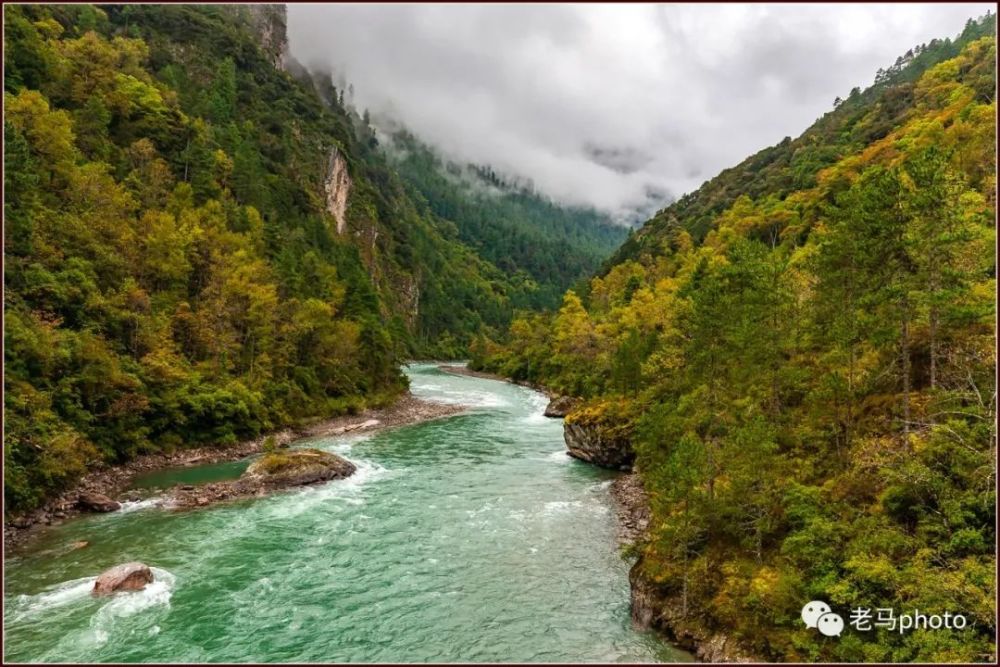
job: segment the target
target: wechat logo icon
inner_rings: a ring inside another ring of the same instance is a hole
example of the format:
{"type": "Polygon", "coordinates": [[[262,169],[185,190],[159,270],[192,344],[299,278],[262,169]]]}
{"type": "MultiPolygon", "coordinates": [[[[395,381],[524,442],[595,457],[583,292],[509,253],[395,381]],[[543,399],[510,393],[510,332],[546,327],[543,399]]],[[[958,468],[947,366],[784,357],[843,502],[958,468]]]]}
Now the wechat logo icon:
{"type": "Polygon", "coordinates": [[[829,605],[822,601],[810,601],[802,608],[801,617],[807,628],[817,628],[821,634],[829,637],[840,636],[844,628],[844,620],[840,615],[833,613],[829,605]]]}

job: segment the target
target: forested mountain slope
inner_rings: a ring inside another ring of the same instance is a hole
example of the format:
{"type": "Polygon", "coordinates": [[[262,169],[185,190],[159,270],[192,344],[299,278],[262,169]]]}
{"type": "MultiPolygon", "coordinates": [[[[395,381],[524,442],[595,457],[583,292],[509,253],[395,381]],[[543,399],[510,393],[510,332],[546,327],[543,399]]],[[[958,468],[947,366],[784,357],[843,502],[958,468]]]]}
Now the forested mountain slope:
{"type": "Polygon", "coordinates": [[[987,661],[995,659],[995,370],[996,62],[995,14],[970,23],[959,40],[927,46],[886,74],[869,91],[854,93],[801,137],[760,153],[662,211],[628,241],[581,298],[569,291],[558,314],[522,317],[512,324],[509,343],[480,340],[473,365],[590,399],[566,420],[613,442],[630,441],[651,504],[652,521],[632,578],[659,607],[655,613],[675,634],[723,635],[753,655],[779,660],[908,661],[987,661]],[[823,600],[842,612],[859,607],[967,615],[966,630],[852,630],[829,641],[803,626],[798,614],[808,600],[823,600]]]}
{"type": "MultiPolygon", "coordinates": [[[[845,98],[834,100],[834,109],[827,113],[796,139],[786,137],[781,143],[758,152],[734,167],[724,170],[697,190],[682,197],[656,214],[606,263],[605,270],[627,259],[638,259],[643,252],[658,254],[672,227],[680,226],[699,241],[704,237],[717,217],[743,195],[755,199],[770,196],[782,199],[792,192],[814,187],[820,172],[845,157],[882,138],[901,124],[912,111],[917,82],[927,69],[943,61],[957,56],[967,44],[992,33],[995,20],[979,21],[970,19],[962,33],[955,39],[937,39],[908,51],[889,68],[879,70],[874,84],[866,89],[854,88],[845,98]]],[[[966,76],[965,82],[984,98],[992,94],[993,82],[986,71],[976,80],[966,76]]]]}
{"type": "Polygon", "coordinates": [[[459,164],[445,159],[405,129],[391,133],[393,165],[419,200],[424,200],[432,213],[455,224],[459,239],[506,273],[523,289],[512,294],[516,308],[558,308],[562,294],[579,280],[588,278],[625,238],[626,229],[593,209],[563,207],[534,192],[526,185],[507,181],[490,168],[459,164]]]}
{"type": "Polygon", "coordinates": [[[504,328],[524,287],[459,241],[453,227],[412,197],[380,148],[366,115],[344,107],[329,81],[305,71],[287,56],[284,6],[107,5],[19,5],[5,8],[5,497],[9,511],[35,506],[98,461],[120,461],[145,451],[245,438],[299,420],[351,410],[386,399],[404,389],[398,363],[409,356],[460,356],[474,333],[504,328]]]}

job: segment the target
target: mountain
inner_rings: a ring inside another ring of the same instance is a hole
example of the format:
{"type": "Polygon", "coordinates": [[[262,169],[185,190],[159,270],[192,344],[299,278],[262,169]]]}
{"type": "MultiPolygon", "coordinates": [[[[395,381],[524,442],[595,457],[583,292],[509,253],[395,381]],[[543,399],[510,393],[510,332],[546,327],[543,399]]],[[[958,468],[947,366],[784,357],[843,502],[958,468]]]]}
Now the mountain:
{"type": "MultiPolygon", "coordinates": [[[[957,39],[936,39],[910,50],[888,68],[879,70],[874,84],[863,91],[857,86],[844,98],[835,100],[835,107],[794,140],[788,137],[778,144],[760,151],[734,167],[724,170],[697,190],[682,197],[655,215],[606,262],[605,269],[629,259],[638,259],[643,252],[657,252],[659,244],[672,228],[680,226],[697,239],[703,238],[716,218],[742,196],[757,199],[767,195],[783,199],[793,192],[812,188],[823,169],[833,166],[845,157],[885,137],[912,113],[917,83],[926,71],[941,62],[958,56],[967,44],[994,33],[995,18],[983,21],[970,19],[957,39]]],[[[964,79],[982,99],[991,99],[993,83],[986,70],[974,81],[971,76],[964,79]]]]}
{"type": "Polygon", "coordinates": [[[618,465],[632,457],[650,501],[650,529],[633,550],[633,611],[685,644],[722,650],[724,658],[748,656],[771,661],[970,662],[995,660],[996,296],[996,17],[990,14],[969,22],[957,40],[936,40],[903,56],[865,91],[856,89],[798,138],[761,151],[667,207],[633,234],[580,293],[569,291],[558,313],[520,316],[502,341],[480,339],[471,365],[587,399],[566,417],[568,441],[618,465]],[[805,626],[799,614],[808,601],[824,601],[850,622],[854,609],[907,614],[962,614],[967,630],[853,629],[832,640],[805,626]]]}
{"type": "MultiPolygon", "coordinates": [[[[8,511],[34,507],[100,463],[123,461],[137,454],[209,442],[225,443],[291,424],[385,402],[406,388],[399,364],[408,357],[462,357],[472,336],[506,329],[515,308],[545,301],[529,270],[548,280],[530,249],[517,256],[517,266],[496,267],[485,235],[475,247],[399,175],[365,114],[347,106],[329,78],[307,71],[288,54],[283,5],[17,5],[5,10],[5,498],[8,511]]],[[[513,227],[522,211],[532,229],[544,229],[540,217],[551,215],[561,238],[570,239],[572,215],[537,198],[513,193],[503,223],[513,227]]],[[[572,269],[579,276],[596,263],[595,244],[609,249],[616,230],[602,227],[571,249],[590,262],[572,269]]],[[[532,235],[536,248],[552,248],[532,235]]]]}
{"type": "Polygon", "coordinates": [[[393,164],[417,201],[425,201],[431,214],[453,223],[457,231],[457,238],[528,289],[512,296],[515,307],[533,309],[558,307],[563,293],[578,281],[591,275],[625,238],[627,230],[593,209],[562,206],[535,192],[530,186],[499,175],[491,167],[461,164],[445,159],[404,128],[390,133],[393,164]]]}

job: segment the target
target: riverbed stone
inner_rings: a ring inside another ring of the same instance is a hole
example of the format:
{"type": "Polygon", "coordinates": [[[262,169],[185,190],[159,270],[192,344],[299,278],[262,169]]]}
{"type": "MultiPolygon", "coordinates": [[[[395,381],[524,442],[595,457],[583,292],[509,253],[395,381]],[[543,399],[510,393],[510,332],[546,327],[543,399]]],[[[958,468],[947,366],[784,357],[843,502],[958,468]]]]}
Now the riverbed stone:
{"type": "Polygon", "coordinates": [[[84,509],[95,512],[108,512],[117,511],[122,506],[118,502],[100,493],[86,491],[81,493],[78,498],[78,505],[84,509]]]}
{"type": "Polygon", "coordinates": [[[142,562],[129,562],[114,567],[101,574],[97,579],[91,593],[96,596],[108,595],[121,591],[139,591],[144,589],[146,585],[153,582],[153,575],[151,569],[142,562]]]}
{"type": "Polygon", "coordinates": [[[638,472],[634,471],[617,477],[610,486],[610,494],[614,501],[619,527],[619,537],[622,543],[628,545],[634,544],[645,538],[650,520],[650,513],[649,500],[638,472]]]}

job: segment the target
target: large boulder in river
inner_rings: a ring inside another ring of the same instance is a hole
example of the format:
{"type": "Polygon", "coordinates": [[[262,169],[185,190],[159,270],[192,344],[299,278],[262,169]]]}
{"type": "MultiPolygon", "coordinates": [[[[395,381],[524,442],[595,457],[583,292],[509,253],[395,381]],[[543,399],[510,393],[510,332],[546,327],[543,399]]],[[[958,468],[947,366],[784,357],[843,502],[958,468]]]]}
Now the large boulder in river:
{"type": "Polygon", "coordinates": [[[239,479],[198,485],[179,485],[172,491],[169,505],[177,509],[202,507],[225,501],[251,497],[262,497],[280,489],[324,482],[349,476],[356,471],[356,465],[337,455],[315,449],[293,449],[268,452],[252,463],[239,479]]]}
{"type": "Polygon", "coordinates": [[[273,487],[299,486],[346,477],[354,473],[357,469],[354,464],[335,454],[315,449],[299,449],[295,450],[267,453],[249,466],[240,479],[241,484],[258,484],[273,487]]]}
{"type": "Polygon", "coordinates": [[[564,437],[569,455],[584,461],[603,467],[622,470],[630,470],[635,457],[631,444],[632,432],[632,416],[627,413],[628,404],[619,401],[603,400],[586,404],[569,413],[564,420],[564,437]]]}
{"type": "Polygon", "coordinates": [[[79,495],[77,503],[81,508],[96,512],[108,512],[117,511],[122,506],[118,502],[113,500],[102,494],[94,492],[88,492],[84,491],[79,495]]]}
{"type": "Polygon", "coordinates": [[[554,418],[563,418],[579,404],[580,399],[569,396],[556,396],[551,399],[544,411],[544,416],[554,418]]]}
{"type": "Polygon", "coordinates": [[[153,582],[153,574],[148,566],[140,562],[130,562],[113,567],[101,574],[97,579],[92,590],[92,594],[97,596],[108,595],[120,591],[139,591],[144,589],[146,585],[153,582]]]}

